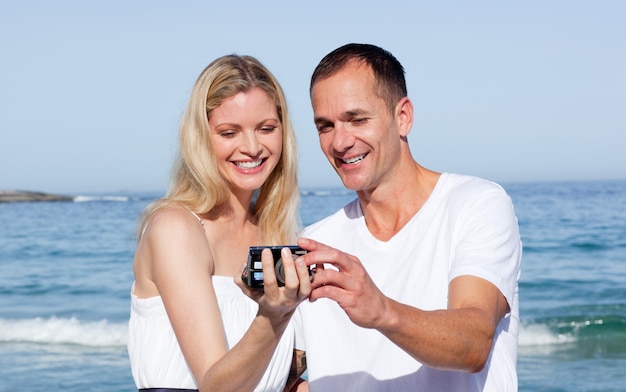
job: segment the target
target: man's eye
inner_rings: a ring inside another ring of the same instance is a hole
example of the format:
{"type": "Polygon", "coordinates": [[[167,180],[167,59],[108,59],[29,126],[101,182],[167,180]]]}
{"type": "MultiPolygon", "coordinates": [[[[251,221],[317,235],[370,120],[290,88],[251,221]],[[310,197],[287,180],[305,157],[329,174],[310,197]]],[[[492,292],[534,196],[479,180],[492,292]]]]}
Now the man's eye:
{"type": "Polygon", "coordinates": [[[319,124],[317,128],[319,134],[320,133],[324,133],[329,131],[332,130],[332,124],[326,123],[322,124],[319,124]]]}
{"type": "Polygon", "coordinates": [[[366,123],[367,123],[367,118],[358,118],[351,120],[352,125],[356,126],[363,125],[366,123]]]}

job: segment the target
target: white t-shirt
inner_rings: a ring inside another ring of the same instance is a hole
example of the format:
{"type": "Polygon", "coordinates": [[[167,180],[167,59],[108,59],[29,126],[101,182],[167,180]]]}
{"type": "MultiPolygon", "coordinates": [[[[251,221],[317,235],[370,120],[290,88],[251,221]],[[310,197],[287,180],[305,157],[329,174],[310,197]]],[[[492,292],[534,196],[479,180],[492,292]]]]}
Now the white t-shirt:
{"type": "Polygon", "coordinates": [[[376,330],[361,328],[352,323],[343,310],[333,301],[326,299],[300,304],[296,318],[300,332],[296,346],[307,351],[308,377],[311,391],[405,391],[410,390],[439,391],[517,391],[516,361],[519,318],[518,289],[521,255],[521,245],[517,220],[510,199],[501,187],[496,184],[474,177],[443,173],[430,197],[416,215],[392,238],[385,242],[376,239],[368,230],[357,198],[333,215],[307,228],[303,235],[358,257],[379,289],[390,298],[423,310],[447,309],[448,283],[459,275],[472,275],[489,281],[501,291],[512,309],[498,324],[493,348],[484,370],[478,373],[436,370],[422,365],[376,330]]]}

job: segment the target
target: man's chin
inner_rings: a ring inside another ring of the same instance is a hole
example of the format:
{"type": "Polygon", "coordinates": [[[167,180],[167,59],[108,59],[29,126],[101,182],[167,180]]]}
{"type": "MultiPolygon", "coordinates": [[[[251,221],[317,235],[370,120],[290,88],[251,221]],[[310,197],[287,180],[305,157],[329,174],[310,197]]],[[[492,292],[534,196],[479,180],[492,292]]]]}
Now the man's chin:
{"type": "Polygon", "coordinates": [[[340,177],[345,188],[356,192],[362,190],[363,190],[367,187],[365,183],[361,180],[352,176],[340,176],[340,177]]]}

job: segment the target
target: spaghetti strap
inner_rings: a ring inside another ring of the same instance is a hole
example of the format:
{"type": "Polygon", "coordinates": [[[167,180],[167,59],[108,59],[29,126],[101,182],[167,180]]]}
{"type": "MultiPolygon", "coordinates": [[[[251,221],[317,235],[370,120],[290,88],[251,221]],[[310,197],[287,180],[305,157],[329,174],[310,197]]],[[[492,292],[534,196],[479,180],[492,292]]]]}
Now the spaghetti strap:
{"type": "Polygon", "coordinates": [[[204,226],[204,222],[203,222],[202,218],[192,211],[190,209],[189,211],[193,216],[197,218],[197,219],[200,223],[203,227],[204,226]]]}
{"type": "MultiPolygon", "coordinates": [[[[184,208],[188,211],[198,220],[202,227],[203,225],[204,227],[204,223],[201,217],[192,211],[185,207],[184,208]]],[[[144,224],[141,234],[139,238],[143,237],[144,234],[148,226],[147,221],[146,224],[144,224]]]]}

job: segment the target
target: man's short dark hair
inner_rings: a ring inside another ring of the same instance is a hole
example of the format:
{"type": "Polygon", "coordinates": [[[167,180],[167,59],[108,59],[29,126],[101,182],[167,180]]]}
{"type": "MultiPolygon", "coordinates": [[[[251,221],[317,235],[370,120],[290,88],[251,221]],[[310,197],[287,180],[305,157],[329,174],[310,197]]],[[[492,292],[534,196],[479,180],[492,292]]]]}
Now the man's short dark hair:
{"type": "Polygon", "coordinates": [[[377,92],[379,96],[383,99],[392,110],[394,109],[399,100],[407,96],[407,92],[404,69],[400,62],[388,51],[377,46],[369,44],[350,43],[340,47],[329,53],[323,58],[315,69],[311,77],[310,92],[317,81],[331,77],[353,60],[370,66],[373,72],[378,87],[377,92]]]}

